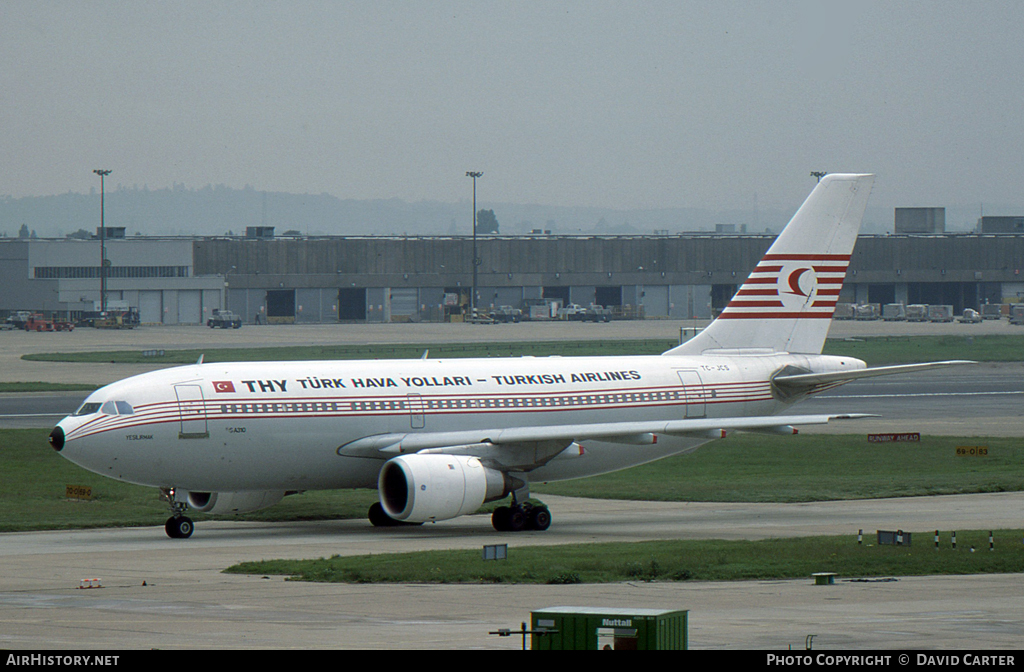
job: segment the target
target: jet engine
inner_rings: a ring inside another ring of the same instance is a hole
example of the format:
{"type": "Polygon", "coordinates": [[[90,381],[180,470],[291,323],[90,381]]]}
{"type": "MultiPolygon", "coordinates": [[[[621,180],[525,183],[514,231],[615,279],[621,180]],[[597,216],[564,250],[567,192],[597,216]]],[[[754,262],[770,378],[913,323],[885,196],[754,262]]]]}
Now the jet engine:
{"type": "Polygon", "coordinates": [[[483,466],[477,457],[437,454],[417,454],[393,458],[384,465],[379,475],[378,486],[381,504],[388,516],[400,521],[415,523],[450,519],[475,512],[484,502],[504,498],[511,490],[511,480],[503,472],[483,466]]]}
{"type": "Polygon", "coordinates": [[[269,507],[279,502],[286,493],[282,491],[236,491],[234,492],[189,492],[187,501],[190,508],[200,512],[217,515],[246,513],[269,507]]]}

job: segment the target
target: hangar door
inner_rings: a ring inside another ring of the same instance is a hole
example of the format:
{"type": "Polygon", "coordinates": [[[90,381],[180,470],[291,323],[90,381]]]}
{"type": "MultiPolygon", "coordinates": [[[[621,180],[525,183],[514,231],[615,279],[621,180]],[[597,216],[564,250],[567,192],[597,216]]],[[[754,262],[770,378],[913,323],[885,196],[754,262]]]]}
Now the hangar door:
{"type": "Polygon", "coordinates": [[[354,288],[340,288],[338,296],[338,317],[339,321],[366,321],[367,304],[366,289],[353,287],[354,288]]]}
{"type": "Polygon", "coordinates": [[[162,293],[160,290],[152,291],[139,291],[139,303],[140,323],[158,324],[163,322],[162,297],[162,293]]]}
{"type": "Polygon", "coordinates": [[[285,290],[268,290],[266,297],[266,305],[268,322],[277,317],[279,321],[285,321],[294,320],[295,314],[295,289],[287,289],[285,290]]]}
{"type": "Polygon", "coordinates": [[[180,324],[198,324],[202,323],[201,298],[201,290],[178,290],[178,309],[177,322],[180,324]]]}
{"type": "Polygon", "coordinates": [[[418,292],[417,288],[392,288],[389,295],[390,299],[390,317],[392,321],[409,321],[418,315],[419,311],[418,292]]]}

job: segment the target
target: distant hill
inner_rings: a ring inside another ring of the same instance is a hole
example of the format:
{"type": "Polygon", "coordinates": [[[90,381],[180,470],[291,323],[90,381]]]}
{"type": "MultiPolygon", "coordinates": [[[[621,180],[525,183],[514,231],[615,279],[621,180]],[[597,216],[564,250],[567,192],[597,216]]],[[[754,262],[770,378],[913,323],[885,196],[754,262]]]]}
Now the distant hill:
{"type": "MultiPolygon", "coordinates": [[[[243,234],[247,226],[274,226],[278,235],[292,230],[309,235],[468,235],[471,230],[472,205],[468,200],[455,203],[432,201],[407,202],[400,199],[374,200],[341,199],[327,194],[296,194],[230,188],[222,185],[191,188],[176,184],[172,188],[122,187],[106,192],[106,225],[125,227],[128,235],[206,235],[243,234]]],[[[744,224],[748,232],[781,231],[792,212],[737,210],[715,211],[691,208],[618,210],[612,209],[512,204],[481,201],[477,207],[495,210],[501,234],[523,234],[533,229],[550,230],[556,234],[649,234],[658,231],[715,231],[715,224],[733,224],[738,232],[744,224]]],[[[62,237],[82,229],[94,233],[99,224],[100,196],[96,190],[89,194],[70,193],[38,197],[0,197],[0,234],[16,238],[23,225],[39,237],[62,237]]],[[[865,220],[865,233],[883,233],[892,230],[893,211],[869,208],[865,220]]],[[[947,229],[960,231],[973,224],[970,208],[947,208],[947,229]]]]}

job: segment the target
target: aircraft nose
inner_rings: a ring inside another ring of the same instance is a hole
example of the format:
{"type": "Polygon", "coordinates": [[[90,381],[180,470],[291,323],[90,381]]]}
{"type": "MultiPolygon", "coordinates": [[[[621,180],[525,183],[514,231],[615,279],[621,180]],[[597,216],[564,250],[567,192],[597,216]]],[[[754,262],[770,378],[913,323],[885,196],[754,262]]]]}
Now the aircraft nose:
{"type": "Polygon", "coordinates": [[[62,450],[65,444],[65,434],[63,429],[58,425],[53,429],[49,435],[49,443],[58,453],[62,450]]]}

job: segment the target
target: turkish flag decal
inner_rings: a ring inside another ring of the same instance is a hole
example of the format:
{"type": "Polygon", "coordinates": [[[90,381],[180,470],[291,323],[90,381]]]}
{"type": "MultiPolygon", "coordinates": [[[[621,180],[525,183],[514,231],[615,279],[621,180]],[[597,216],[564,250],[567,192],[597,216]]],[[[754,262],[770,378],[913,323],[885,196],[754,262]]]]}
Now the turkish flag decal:
{"type": "Polygon", "coordinates": [[[234,393],[235,391],[232,381],[213,381],[214,389],[216,393],[234,393]]]}

